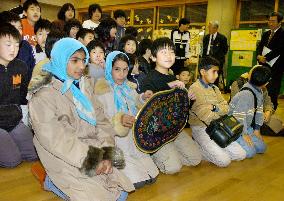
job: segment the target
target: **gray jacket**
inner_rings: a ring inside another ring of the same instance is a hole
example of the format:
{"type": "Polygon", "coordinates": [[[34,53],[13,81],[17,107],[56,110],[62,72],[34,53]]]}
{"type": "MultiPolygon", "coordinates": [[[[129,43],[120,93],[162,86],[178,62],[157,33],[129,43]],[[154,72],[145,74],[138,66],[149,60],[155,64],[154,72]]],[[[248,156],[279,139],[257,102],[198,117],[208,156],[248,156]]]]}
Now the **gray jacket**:
{"type": "MultiPolygon", "coordinates": [[[[229,114],[231,114],[237,118],[244,126],[243,134],[244,133],[246,133],[248,128],[250,128],[252,123],[255,109],[254,106],[254,98],[253,94],[249,91],[248,90],[244,90],[237,93],[232,99],[229,105],[229,114]]],[[[255,130],[259,130],[262,125],[264,121],[263,112],[263,93],[261,89],[249,83],[245,83],[243,87],[246,87],[251,88],[256,95],[257,99],[257,106],[255,120],[255,130]]]]}

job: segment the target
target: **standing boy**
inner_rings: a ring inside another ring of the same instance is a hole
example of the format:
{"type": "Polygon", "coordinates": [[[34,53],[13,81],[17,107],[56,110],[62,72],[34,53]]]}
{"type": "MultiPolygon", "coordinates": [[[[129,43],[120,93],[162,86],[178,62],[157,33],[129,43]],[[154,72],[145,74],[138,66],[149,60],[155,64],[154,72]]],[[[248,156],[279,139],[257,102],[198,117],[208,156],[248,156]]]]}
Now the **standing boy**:
{"type": "Polygon", "coordinates": [[[115,48],[118,49],[118,47],[120,40],[125,34],[126,17],[127,17],[125,12],[124,11],[119,9],[119,10],[114,11],[114,20],[116,21],[117,25],[117,29],[115,43],[115,48]]]}
{"type": "MultiPolygon", "coordinates": [[[[36,64],[45,59],[46,57],[45,51],[45,47],[46,39],[51,29],[51,23],[49,20],[45,19],[39,19],[41,20],[37,21],[34,27],[35,34],[36,34],[35,38],[37,43],[33,50],[34,50],[34,52],[36,64]]],[[[30,75],[31,77],[31,74],[30,75]]]]}
{"type": "Polygon", "coordinates": [[[23,5],[24,15],[27,18],[23,19],[22,18],[23,34],[23,39],[28,41],[32,46],[35,46],[36,44],[35,34],[34,29],[35,23],[40,19],[41,13],[41,9],[39,4],[37,0],[27,0],[23,5]]]}
{"type": "MultiPolygon", "coordinates": [[[[172,88],[179,87],[184,88],[184,83],[178,80],[176,80],[175,76],[169,74],[169,70],[175,62],[175,47],[172,41],[168,38],[157,38],[153,43],[152,50],[153,61],[156,62],[156,66],[154,70],[151,71],[143,81],[141,88],[141,91],[144,92],[147,90],[152,90],[154,93],[165,90],[168,90],[172,88]]],[[[167,174],[171,174],[179,172],[183,164],[184,165],[190,165],[194,166],[198,165],[201,161],[201,155],[199,150],[196,144],[188,134],[181,132],[175,140],[165,145],[152,156],[153,159],[160,171],[167,174]]]]}
{"type": "Polygon", "coordinates": [[[174,74],[177,74],[179,68],[184,67],[184,63],[189,57],[189,53],[190,47],[189,42],[190,44],[190,34],[188,31],[189,26],[190,22],[189,19],[185,18],[181,18],[179,22],[179,27],[178,29],[174,29],[171,33],[171,40],[174,42],[176,50],[175,62],[172,68],[174,74]]]}

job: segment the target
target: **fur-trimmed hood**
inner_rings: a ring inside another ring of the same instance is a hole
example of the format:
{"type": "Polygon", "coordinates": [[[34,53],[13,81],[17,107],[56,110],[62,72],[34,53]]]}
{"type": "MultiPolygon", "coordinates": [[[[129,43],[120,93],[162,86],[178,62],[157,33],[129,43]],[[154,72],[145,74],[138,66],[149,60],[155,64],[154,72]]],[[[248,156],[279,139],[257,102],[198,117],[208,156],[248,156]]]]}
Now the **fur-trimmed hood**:
{"type": "MultiPolygon", "coordinates": [[[[95,85],[94,92],[97,95],[101,95],[111,92],[111,88],[106,79],[105,78],[102,78],[98,79],[95,85]]],[[[135,90],[137,88],[137,84],[133,83],[134,82],[127,81],[127,85],[131,87],[131,88],[135,90]]]]}

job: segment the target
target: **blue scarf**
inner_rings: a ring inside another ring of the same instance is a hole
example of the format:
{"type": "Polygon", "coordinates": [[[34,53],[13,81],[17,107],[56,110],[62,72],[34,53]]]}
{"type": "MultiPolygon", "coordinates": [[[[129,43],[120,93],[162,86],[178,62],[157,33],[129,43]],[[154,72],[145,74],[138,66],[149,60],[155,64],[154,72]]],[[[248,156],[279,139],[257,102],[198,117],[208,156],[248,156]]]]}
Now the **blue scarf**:
{"type": "Polygon", "coordinates": [[[63,38],[55,43],[52,49],[51,54],[51,58],[49,63],[45,64],[43,70],[48,71],[64,83],[61,89],[61,93],[64,94],[69,90],[70,90],[73,96],[73,101],[75,105],[77,113],[78,113],[79,117],[92,125],[96,125],[96,121],[95,112],[92,103],[76,85],[81,79],[77,80],[67,75],[67,65],[69,60],[74,53],[78,50],[82,48],[84,49],[86,56],[86,64],[88,63],[89,57],[88,51],[84,45],[78,41],[74,39],[70,38],[63,38]]]}
{"type": "Polygon", "coordinates": [[[130,109],[131,112],[133,116],[137,114],[137,110],[135,101],[131,95],[133,93],[133,89],[129,88],[131,87],[127,85],[127,79],[124,81],[122,85],[117,85],[114,81],[112,77],[112,67],[114,58],[119,54],[124,54],[128,59],[127,55],[122,52],[118,51],[114,51],[110,53],[109,53],[106,59],[105,76],[105,78],[113,90],[114,92],[114,100],[115,106],[117,111],[121,111],[127,113],[128,113],[130,109]]]}

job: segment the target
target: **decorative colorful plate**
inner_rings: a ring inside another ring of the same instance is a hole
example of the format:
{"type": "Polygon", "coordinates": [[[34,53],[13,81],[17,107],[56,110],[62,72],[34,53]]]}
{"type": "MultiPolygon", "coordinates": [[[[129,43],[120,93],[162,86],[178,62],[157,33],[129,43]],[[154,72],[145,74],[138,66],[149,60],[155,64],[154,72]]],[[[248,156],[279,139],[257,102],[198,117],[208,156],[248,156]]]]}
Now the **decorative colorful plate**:
{"type": "Polygon", "coordinates": [[[174,140],[185,126],[188,119],[189,113],[189,103],[188,92],[184,89],[179,89],[174,89],[158,92],[153,95],[137,114],[133,129],[134,140],[136,145],[142,152],[149,153],[153,153],[160,149],[164,145],[174,140]]]}

